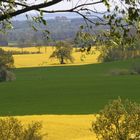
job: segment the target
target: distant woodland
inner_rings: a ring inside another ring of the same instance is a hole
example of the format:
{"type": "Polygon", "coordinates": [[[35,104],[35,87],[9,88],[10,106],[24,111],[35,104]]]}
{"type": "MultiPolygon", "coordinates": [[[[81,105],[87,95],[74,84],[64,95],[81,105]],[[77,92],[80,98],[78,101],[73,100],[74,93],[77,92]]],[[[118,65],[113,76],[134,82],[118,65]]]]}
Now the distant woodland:
{"type": "MultiPolygon", "coordinates": [[[[47,25],[32,23],[34,22],[26,20],[22,21],[13,21],[13,29],[9,31],[5,34],[0,34],[0,45],[6,45],[6,41],[8,44],[9,45],[16,45],[21,47],[28,46],[35,46],[49,45],[53,45],[54,41],[62,40],[66,40],[73,41],[76,35],[77,31],[79,31],[81,25],[86,26],[86,24],[84,20],[82,18],[68,19],[65,17],[56,17],[55,19],[51,19],[47,21],[47,25]],[[32,25],[38,29],[37,31],[34,29],[33,29],[32,25]],[[50,31],[48,32],[45,34],[46,33],[42,32],[46,30],[50,31]]],[[[88,30],[91,34],[97,34],[103,30],[107,29],[107,27],[106,26],[102,26],[98,27],[99,26],[93,26],[92,29],[88,30]]],[[[97,20],[96,18],[95,20],[97,20]]]]}

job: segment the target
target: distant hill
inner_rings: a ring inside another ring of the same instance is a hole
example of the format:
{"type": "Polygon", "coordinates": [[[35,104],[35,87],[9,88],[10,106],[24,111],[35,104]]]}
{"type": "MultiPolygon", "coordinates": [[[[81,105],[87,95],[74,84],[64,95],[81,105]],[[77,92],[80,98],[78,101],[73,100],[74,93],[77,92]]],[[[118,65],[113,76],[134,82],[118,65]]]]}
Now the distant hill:
{"type": "MultiPolygon", "coordinates": [[[[43,24],[39,24],[35,23],[32,21],[27,21],[27,19],[22,15],[17,17],[12,20],[13,26],[14,28],[8,32],[7,36],[3,38],[6,40],[11,44],[36,44],[40,45],[45,43],[46,45],[46,41],[42,36],[42,31],[47,29],[50,33],[49,37],[53,40],[72,40],[74,39],[77,32],[80,28],[81,25],[86,25],[84,19],[79,16],[75,14],[69,13],[67,13],[63,14],[51,14],[45,15],[46,20],[48,17],[47,24],[45,27],[43,24]],[[37,32],[32,29],[32,25],[39,29],[37,32]]],[[[92,30],[91,28],[89,32],[95,35],[99,33],[100,31],[105,30],[108,28],[105,26],[93,26],[92,30]]],[[[94,22],[97,22],[98,20],[97,18],[93,18],[94,22]]],[[[2,39],[1,41],[3,41],[2,39]]]]}
{"type": "MultiPolygon", "coordinates": [[[[45,14],[44,17],[46,20],[51,19],[55,19],[57,17],[62,17],[63,16],[68,18],[69,19],[81,18],[81,16],[75,13],[47,13],[49,14],[45,14]]],[[[27,20],[26,15],[24,14],[17,16],[13,18],[14,22],[16,20],[20,21],[27,20]]],[[[32,13],[29,15],[34,15],[32,16],[36,15],[32,13]]]]}

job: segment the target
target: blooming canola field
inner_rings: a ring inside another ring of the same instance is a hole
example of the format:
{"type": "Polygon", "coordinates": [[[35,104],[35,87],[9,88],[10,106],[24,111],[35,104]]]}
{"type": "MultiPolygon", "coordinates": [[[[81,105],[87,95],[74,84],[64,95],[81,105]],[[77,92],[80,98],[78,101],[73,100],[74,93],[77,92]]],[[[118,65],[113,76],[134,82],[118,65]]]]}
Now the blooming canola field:
{"type": "MultiPolygon", "coordinates": [[[[14,65],[16,68],[31,67],[35,67],[52,66],[60,66],[59,61],[56,59],[50,59],[50,56],[55,49],[55,47],[32,47],[24,48],[8,47],[4,47],[2,48],[6,51],[20,51],[18,52],[26,51],[32,53],[37,53],[35,54],[23,54],[13,55],[14,59],[14,65]],[[38,55],[37,52],[40,52],[38,55]]],[[[86,53],[76,52],[76,49],[73,49],[73,51],[72,55],[74,58],[74,63],[72,63],[68,62],[65,66],[72,65],[82,65],[87,64],[98,63],[97,59],[99,55],[99,52],[92,48],[92,49],[91,53],[87,55],[86,53]]]]}
{"type": "Polygon", "coordinates": [[[45,135],[44,136],[43,140],[97,140],[95,135],[91,130],[90,131],[92,122],[95,118],[95,116],[93,115],[33,115],[31,116],[18,116],[17,118],[25,124],[31,123],[33,121],[38,121],[42,123],[43,125],[41,133],[45,135]]]}

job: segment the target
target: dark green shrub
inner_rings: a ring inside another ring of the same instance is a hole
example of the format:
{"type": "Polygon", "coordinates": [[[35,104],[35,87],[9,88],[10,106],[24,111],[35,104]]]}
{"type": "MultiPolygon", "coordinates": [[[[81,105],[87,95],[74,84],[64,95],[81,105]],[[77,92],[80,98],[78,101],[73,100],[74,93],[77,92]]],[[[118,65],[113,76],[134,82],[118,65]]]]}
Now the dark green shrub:
{"type": "Polygon", "coordinates": [[[93,130],[96,134],[98,140],[139,140],[140,138],[140,105],[134,102],[129,101],[127,100],[123,101],[120,99],[113,101],[107,105],[106,105],[104,109],[100,111],[98,115],[96,115],[96,119],[92,124],[92,132],[93,130]]]}

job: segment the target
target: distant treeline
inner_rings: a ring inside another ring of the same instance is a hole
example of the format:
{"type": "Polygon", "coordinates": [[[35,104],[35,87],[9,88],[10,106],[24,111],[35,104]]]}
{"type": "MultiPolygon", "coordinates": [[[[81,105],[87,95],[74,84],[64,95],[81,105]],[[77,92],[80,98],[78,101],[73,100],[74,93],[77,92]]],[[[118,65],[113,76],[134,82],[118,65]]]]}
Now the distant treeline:
{"type": "MultiPolygon", "coordinates": [[[[53,41],[62,40],[72,40],[74,39],[77,32],[78,31],[79,31],[81,25],[85,25],[85,24],[84,20],[79,18],[75,19],[59,18],[55,18],[57,19],[48,20],[47,23],[47,25],[45,26],[41,24],[36,24],[31,21],[13,21],[14,28],[6,34],[4,35],[0,35],[0,42],[5,41],[7,41],[9,45],[14,45],[25,46],[25,44],[28,44],[30,46],[33,44],[37,46],[46,45],[53,45],[53,41]],[[46,29],[50,32],[49,37],[51,38],[51,42],[50,40],[48,41],[42,32],[43,30],[47,30],[46,29]],[[34,31],[32,28],[32,25],[38,29],[38,31],[34,31]]],[[[102,30],[105,30],[106,28],[105,26],[101,26],[99,27],[94,27],[89,31],[93,34],[96,34],[102,30]]],[[[97,20],[96,18],[95,20],[97,20]]]]}

